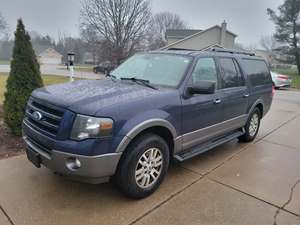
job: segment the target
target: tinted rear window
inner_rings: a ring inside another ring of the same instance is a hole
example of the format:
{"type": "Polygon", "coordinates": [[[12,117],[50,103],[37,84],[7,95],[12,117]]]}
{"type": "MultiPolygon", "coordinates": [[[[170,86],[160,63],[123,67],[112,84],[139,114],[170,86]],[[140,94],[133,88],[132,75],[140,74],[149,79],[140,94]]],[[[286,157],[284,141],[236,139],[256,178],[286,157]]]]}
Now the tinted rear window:
{"type": "Polygon", "coordinates": [[[249,77],[251,84],[256,86],[257,85],[262,85],[267,84],[271,82],[271,78],[269,70],[265,62],[261,60],[255,60],[247,59],[243,59],[243,67],[246,73],[249,77]]]}
{"type": "Polygon", "coordinates": [[[243,86],[243,79],[241,75],[238,70],[237,66],[238,66],[235,60],[231,58],[220,58],[220,63],[222,70],[222,87],[225,88],[229,88],[243,86]]]}

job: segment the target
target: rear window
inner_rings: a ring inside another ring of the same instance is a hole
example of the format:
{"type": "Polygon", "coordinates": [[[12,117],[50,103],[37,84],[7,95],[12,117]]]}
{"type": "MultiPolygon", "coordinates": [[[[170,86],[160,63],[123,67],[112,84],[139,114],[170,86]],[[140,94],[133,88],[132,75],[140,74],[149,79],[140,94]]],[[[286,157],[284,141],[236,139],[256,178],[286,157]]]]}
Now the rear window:
{"type": "Polygon", "coordinates": [[[269,70],[265,62],[261,60],[243,59],[243,67],[250,80],[251,84],[255,86],[257,85],[261,85],[268,84],[271,82],[271,78],[269,70]]]}

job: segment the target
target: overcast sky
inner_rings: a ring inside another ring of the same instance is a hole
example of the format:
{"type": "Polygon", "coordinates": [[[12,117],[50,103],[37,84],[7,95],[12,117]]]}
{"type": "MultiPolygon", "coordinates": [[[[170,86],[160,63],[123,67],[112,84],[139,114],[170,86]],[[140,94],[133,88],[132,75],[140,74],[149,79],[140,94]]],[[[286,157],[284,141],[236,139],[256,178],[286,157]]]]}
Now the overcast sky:
{"type": "MultiPolygon", "coordinates": [[[[238,35],[237,42],[241,43],[247,46],[257,44],[262,35],[271,35],[274,31],[274,26],[267,16],[266,11],[268,7],[276,9],[284,0],[152,0],[152,7],[154,12],[169,11],[177,13],[189,24],[191,28],[200,29],[205,29],[217,24],[221,24],[224,19],[228,24],[228,29],[238,35]]],[[[17,18],[22,17],[28,30],[34,30],[44,35],[48,34],[53,37],[57,38],[59,33],[74,36],[79,36],[79,28],[80,0],[0,0],[0,10],[5,18],[6,18],[11,30],[15,29],[17,18]]]]}

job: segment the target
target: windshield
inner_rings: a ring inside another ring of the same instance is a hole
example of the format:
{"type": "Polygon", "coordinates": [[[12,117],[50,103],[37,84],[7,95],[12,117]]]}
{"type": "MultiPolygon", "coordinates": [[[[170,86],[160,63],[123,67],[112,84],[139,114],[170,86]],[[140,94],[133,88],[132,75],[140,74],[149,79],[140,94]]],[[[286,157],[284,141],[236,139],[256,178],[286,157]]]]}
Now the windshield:
{"type": "Polygon", "coordinates": [[[176,87],[180,82],[191,60],[190,57],[176,55],[160,54],[154,54],[137,54],[133,56],[127,60],[112,72],[111,75],[119,79],[124,78],[133,78],[146,80],[153,84],[176,87]]]}

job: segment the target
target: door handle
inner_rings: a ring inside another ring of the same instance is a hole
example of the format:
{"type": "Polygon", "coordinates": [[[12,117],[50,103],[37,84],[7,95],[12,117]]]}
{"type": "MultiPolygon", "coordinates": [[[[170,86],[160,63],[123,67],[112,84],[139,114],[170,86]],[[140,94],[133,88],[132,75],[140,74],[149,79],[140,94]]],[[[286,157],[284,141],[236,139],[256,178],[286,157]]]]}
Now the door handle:
{"type": "Polygon", "coordinates": [[[221,99],[215,99],[214,102],[214,104],[220,104],[221,103],[221,99]]]}
{"type": "Polygon", "coordinates": [[[250,95],[251,94],[247,93],[243,95],[244,98],[248,98],[250,95]]]}

